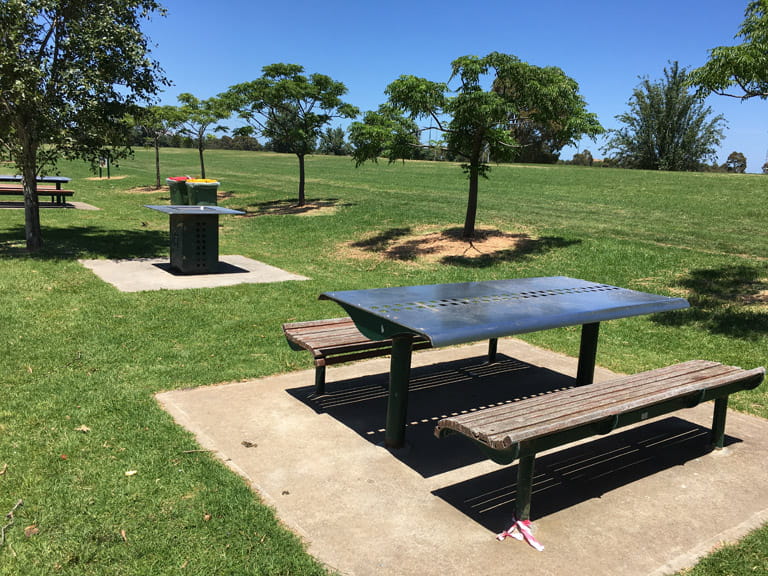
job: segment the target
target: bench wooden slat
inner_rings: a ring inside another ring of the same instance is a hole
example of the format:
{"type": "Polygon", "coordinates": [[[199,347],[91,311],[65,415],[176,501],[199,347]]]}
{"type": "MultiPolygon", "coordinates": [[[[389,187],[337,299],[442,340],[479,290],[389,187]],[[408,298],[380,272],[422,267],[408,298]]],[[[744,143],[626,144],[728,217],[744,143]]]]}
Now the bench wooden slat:
{"type": "Polygon", "coordinates": [[[717,387],[734,381],[751,380],[762,375],[761,369],[749,371],[705,361],[693,361],[671,367],[548,394],[441,420],[438,424],[438,429],[450,429],[470,437],[494,449],[506,449],[514,444],[608,418],[612,416],[717,387]]]}
{"type": "MultiPolygon", "coordinates": [[[[325,366],[350,361],[387,355],[391,352],[392,344],[391,339],[379,340],[371,340],[358,331],[351,317],[288,323],[283,324],[284,335],[292,348],[308,350],[313,356],[316,372],[315,384],[318,395],[324,393],[325,381],[325,366]]],[[[412,349],[417,350],[431,347],[430,343],[425,337],[415,336],[412,349]]]]}
{"type": "Polygon", "coordinates": [[[529,520],[536,452],[597,434],[607,433],[617,427],[640,422],[651,416],[661,415],[711,399],[715,401],[711,440],[717,449],[723,446],[728,397],[732,393],[757,387],[764,379],[765,371],[763,367],[747,370],[702,360],[695,360],[668,367],[571,389],[566,389],[504,405],[491,407],[440,420],[434,430],[438,438],[454,431],[470,438],[493,460],[502,464],[508,464],[519,458],[516,503],[517,519],[529,520]]]}
{"type": "Polygon", "coordinates": [[[711,376],[728,368],[714,363],[703,365],[696,363],[687,363],[672,368],[652,371],[605,382],[590,385],[524,400],[512,404],[467,414],[461,419],[465,426],[470,426],[475,430],[480,430],[492,424],[496,427],[494,434],[512,433],[518,427],[530,427],[543,424],[552,419],[556,419],[590,410],[620,408],[619,404],[640,401],[652,394],[671,388],[678,390],[685,381],[695,377],[691,374],[692,370],[701,377],[701,369],[709,368],[705,375],[711,376]],[[503,420],[505,428],[500,430],[499,420],[503,420]]]}

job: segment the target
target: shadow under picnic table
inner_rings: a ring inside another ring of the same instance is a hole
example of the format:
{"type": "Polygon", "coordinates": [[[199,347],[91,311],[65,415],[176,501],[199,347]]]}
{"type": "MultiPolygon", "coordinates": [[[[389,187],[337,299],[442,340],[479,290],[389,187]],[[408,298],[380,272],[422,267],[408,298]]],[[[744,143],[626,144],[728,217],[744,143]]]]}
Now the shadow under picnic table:
{"type": "MultiPolygon", "coordinates": [[[[440,418],[486,407],[506,403],[572,386],[575,379],[566,375],[499,354],[497,362],[489,365],[483,356],[412,368],[410,381],[405,448],[391,453],[424,477],[429,477],[482,460],[484,456],[469,442],[455,443],[437,439],[434,435],[434,428],[440,418]]],[[[374,444],[383,444],[388,395],[388,373],[378,373],[356,378],[328,383],[326,394],[315,396],[313,386],[292,389],[287,391],[319,413],[328,414],[374,444]]]]}
{"type": "MultiPolygon", "coordinates": [[[[536,458],[531,514],[533,519],[539,519],[591,499],[598,498],[613,490],[704,456],[711,451],[711,429],[675,416],[666,418],[570,447],[547,453],[536,458]]],[[[515,511],[517,464],[508,466],[500,466],[499,470],[435,490],[434,494],[458,509],[489,530],[499,532],[508,526],[515,511]]],[[[726,447],[742,441],[726,434],[725,441],[726,447]]]]}

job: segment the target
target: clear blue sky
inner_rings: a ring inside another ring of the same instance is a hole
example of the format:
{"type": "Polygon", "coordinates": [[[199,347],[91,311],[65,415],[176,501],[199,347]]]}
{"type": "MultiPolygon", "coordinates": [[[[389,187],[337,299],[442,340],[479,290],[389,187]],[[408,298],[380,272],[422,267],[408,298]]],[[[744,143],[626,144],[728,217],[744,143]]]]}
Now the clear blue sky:
{"type": "MultiPolygon", "coordinates": [[[[536,2],[513,0],[458,1],[452,0],[389,0],[385,2],[361,0],[296,0],[292,2],[264,2],[256,0],[160,0],[168,10],[167,18],[156,17],[143,27],[153,43],[153,54],[174,84],[161,95],[162,104],[178,104],[177,95],[187,91],[202,99],[218,94],[234,84],[259,78],[263,65],[280,62],[301,64],[308,73],[322,73],[344,83],[349,90],[345,100],[364,110],[372,110],[385,100],[384,87],[401,74],[411,74],[437,81],[448,81],[451,60],[467,54],[482,56],[493,51],[510,53],[531,64],[558,66],[578,82],[589,109],[607,129],[619,127],[615,117],[628,109],[627,103],[642,76],[660,79],[668,62],[674,60],[691,69],[706,63],[709,48],[733,44],[748,0],[646,0],[642,2],[618,0],[540,0],[536,2]]],[[[713,95],[706,100],[716,114],[723,114],[729,123],[718,159],[723,163],[732,150],[746,155],[749,172],[759,172],[768,155],[768,102],[760,100],[741,101],[713,95]]],[[[579,148],[589,148],[597,159],[601,142],[584,140],[579,148]]],[[[560,158],[569,160],[577,149],[566,148],[560,158]]]]}

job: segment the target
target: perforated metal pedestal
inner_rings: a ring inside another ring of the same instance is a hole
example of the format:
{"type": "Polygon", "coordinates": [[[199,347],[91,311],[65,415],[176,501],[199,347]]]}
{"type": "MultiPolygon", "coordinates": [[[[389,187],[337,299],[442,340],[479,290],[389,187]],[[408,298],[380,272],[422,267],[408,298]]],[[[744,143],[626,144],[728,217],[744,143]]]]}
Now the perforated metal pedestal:
{"type": "Polygon", "coordinates": [[[172,267],[183,274],[211,273],[216,271],[219,257],[218,244],[218,215],[170,215],[170,262],[172,267]]]}
{"type": "Polygon", "coordinates": [[[170,218],[170,263],[172,268],[183,274],[205,274],[217,272],[219,257],[218,236],[218,218],[220,214],[243,214],[243,212],[215,206],[163,206],[147,205],[146,207],[169,214],[170,218]]]}

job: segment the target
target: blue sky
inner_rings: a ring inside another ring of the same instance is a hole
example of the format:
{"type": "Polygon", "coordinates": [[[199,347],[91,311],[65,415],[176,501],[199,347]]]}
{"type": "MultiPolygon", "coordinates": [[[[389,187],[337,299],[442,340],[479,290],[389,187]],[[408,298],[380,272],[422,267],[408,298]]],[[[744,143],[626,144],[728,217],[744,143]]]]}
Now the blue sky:
{"type": "MultiPolygon", "coordinates": [[[[168,10],[167,18],[156,17],[143,28],[153,43],[153,54],[174,84],[161,95],[162,104],[178,104],[177,95],[187,91],[202,99],[216,95],[234,84],[259,78],[263,65],[279,62],[302,64],[307,73],[322,73],[344,83],[349,88],[345,100],[364,110],[376,109],[385,99],[384,88],[401,74],[411,74],[437,81],[448,81],[452,59],[469,54],[481,56],[493,51],[509,53],[537,66],[558,66],[577,81],[590,111],[596,113],[604,128],[619,128],[615,116],[626,111],[629,98],[643,76],[660,79],[668,62],[674,60],[691,69],[706,63],[709,48],[733,44],[748,0],[541,0],[537,2],[513,0],[464,1],[394,0],[379,2],[338,0],[278,2],[251,0],[160,0],[168,10]]],[[[757,100],[744,101],[712,95],[706,103],[729,122],[718,160],[723,163],[732,150],[746,155],[749,172],[759,172],[768,155],[768,102],[757,100]]],[[[595,158],[602,157],[599,144],[585,139],[578,148],[591,150],[595,158]]],[[[560,158],[569,160],[577,148],[566,148],[560,158]]]]}

